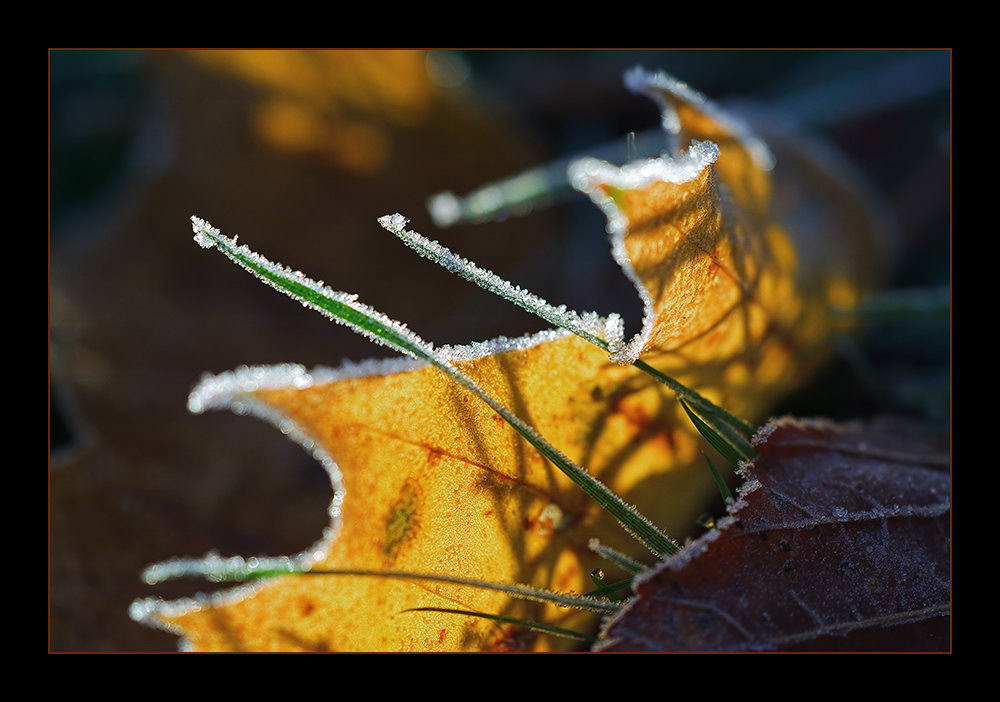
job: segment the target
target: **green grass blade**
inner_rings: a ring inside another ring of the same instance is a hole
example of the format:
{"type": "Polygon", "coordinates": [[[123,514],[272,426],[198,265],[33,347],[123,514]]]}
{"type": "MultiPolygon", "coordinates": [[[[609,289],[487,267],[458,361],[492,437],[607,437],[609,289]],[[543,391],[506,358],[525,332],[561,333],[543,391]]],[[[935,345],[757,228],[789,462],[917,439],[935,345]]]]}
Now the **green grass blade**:
{"type": "Polygon", "coordinates": [[[569,189],[566,177],[566,162],[533,169],[507,179],[488,184],[462,197],[448,191],[435,194],[427,199],[427,210],[438,227],[445,227],[466,223],[488,221],[500,216],[528,210],[551,199],[561,189],[569,189]]]}
{"type": "Polygon", "coordinates": [[[613,491],[570,460],[545,440],[533,429],[449,364],[440,367],[458,382],[476,394],[503,418],[544,456],[555,465],[614,518],[629,532],[657,556],[671,555],[679,551],[679,545],[634,508],[626,503],[613,491]]]}
{"type": "Polygon", "coordinates": [[[590,573],[590,577],[597,589],[588,594],[593,595],[594,592],[600,592],[602,596],[609,597],[607,598],[617,600],[621,598],[617,593],[614,588],[609,588],[609,584],[604,581],[604,573],[602,569],[599,568],[594,570],[590,573]]]}
{"type": "Polygon", "coordinates": [[[236,556],[224,558],[215,553],[211,553],[202,558],[175,558],[148,566],[140,576],[146,584],[151,585],[182,578],[203,578],[213,582],[241,582],[263,578],[299,574],[308,569],[304,561],[287,557],[257,558],[247,558],[236,556]]]}
{"type": "Polygon", "coordinates": [[[719,427],[719,431],[730,441],[744,441],[752,437],[755,432],[754,428],[746,422],[713,403],[699,394],[639,359],[632,364],[658,380],[671,389],[703,415],[713,419],[713,426],[719,427]]]}
{"type": "Polygon", "coordinates": [[[596,637],[585,633],[541,623],[506,616],[466,610],[432,607],[422,607],[402,610],[402,612],[438,612],[482,618],[523,627],[536,632],[587,642],[596,641],[596,637]]]}
{"type": "Polygon", "coordinates": [[[516,598],[555,604],[559,606],[598,612],[616,612],[620,604],[598,596],[561,593],[526,585],[499,583],[447,575],[388,570],[342,569],[312,569],[301,574],[313,576],[334,576],[341,575],[367,577],[378,577],[411,580],[421,580],[468,586],[480,589],[487,589],[502,592],[516,598]]]}
{"type": "Polygon", "coordinates": [[[637,573],[646,570],[647,566],[614,549],[603,545],[596,539],[591,539],[589,543],[590,550],[602,557],[614,563],[625,571],[632,573],[637,573]]]}
{"type": "Polygon", "coordinates": [[[703,456],[719,489],[721,495],[724,501],[728,503],[734,500],[734,498],[727,484],[720,473],[715,466],[708,455],[703,450],[702,452],[703,456]]]}
{"type": "Polygon", "coordinates": [[[622,320],[616,315],[604,320],[595,313],[579,314],[563,306],[555,307],[536,295],[457,255],[442,245],[406,228],[408,220],[398,213],[381,217],[379,223],[417,253],[478,286],[511,302],[557,326],[568,330],[605,349],[622,343],[623,331],[622,320]]]}
{"type": "Polygon", "coordinates": [[[693,412],[684,398],[679,398],[686,413],[701,435],[725,458],[733,464],[737,464],[742,460],[751,460],[755,455],[749,443],[744,440],[735,445],[725,438],[693,412]]]}
{"type": "Polygon", "coordinates": [[[658,556],[674,554],[680,549],[678,544],[606,486],[567,458],[526,423],[487,393],[426,342],[402,324],[357,301],[356,296],[333,290],[306,277],[303,273],[269,261],[244,245],[240,246],[203,220],[192,216],[195,241],[204,248],[217,248],[229,258],[269,285],[336,322],[344,324],[378,343],[386,345],[412,357],[428,361],[481,399],[503,418],[544,456],[564,473],[651,551],[658,556]]]}
{"type": "Polygon", "coordinates": [[[618,591],[629,589],[632,584],[632,578],[605,585],[587,593],[587,596],[592,597],[608,597],[617,596],[618,591]]]}
{"type": "Polygon", "coordinates": [[[633,507],[625,503],[620,497],[591,475],[574,464],[511,413],[491,399],[484,398],[490,406],[502,416],[527,440],[544,456],[553,463],[621,524],[625,529],[639,540],[656,556],[671,555],[680,551],[679,545],[633,507]]]}
{"type": "Polygon", "coordinates": [[[214,248],[267,284],[338,323],[345,325],[379,344],[386,345],[414,358],[430,360],[433,348],[404,326],[358,301],[357,296],[333,290],[321,282],[313,281],[300,272],[270,261],[243,245],[238,247],[236,240],[226,237],[208,223],[196,217],[191,217],[196,242],[204,248],[214,248]]]}
{"type": "Polygon", "coordinates": [[[181,578],[201,577],[213,582],[243,582],[264,577],[291,576],[355,576],[430,581],[499,591],[520,599],[550,603],[560,606],[607,613],[617,611],[619,604],[599,596],[566,594],[525,585],[498,583],[454,576],[393,570],[349,569],[310,569],[305,563],[298,563],[289,558],[260,559],[235,556],[226,558],[210,554],[202,559],[177,558],[151,565],[143,571],[143,580],[150,585],[181,578]]]}
{"type": "MultiPolygon", "coordinates": [[[[501,217],[522,215],[550,202],[567,196],[573,191],[567,175],[568,168],[578,156],[561,159],[479,187],[464,196],[458,196],[448,191],[438,193],[428,198],[427,209],[437,227],[493,221],[501,217]]],[[[657,157],[662,153],[664,133],[660,126],[642,132],[629,134],[625,150],[621,139],[596,146],[589,151],[593,156],[612,161],[625,156],[631,161],[641,157],[657,157]]]]}

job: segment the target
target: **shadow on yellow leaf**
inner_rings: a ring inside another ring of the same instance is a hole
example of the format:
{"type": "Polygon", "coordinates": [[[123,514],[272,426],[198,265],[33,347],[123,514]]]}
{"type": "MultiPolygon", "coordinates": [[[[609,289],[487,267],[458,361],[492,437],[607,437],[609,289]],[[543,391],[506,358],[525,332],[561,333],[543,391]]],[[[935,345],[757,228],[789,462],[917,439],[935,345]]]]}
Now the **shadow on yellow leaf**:
{"type": "MultiPolygon", "coordinates": [[[[672,156],[618,167],[592,160],[579,161],[570,171],[575,186],[589,195],[608,215],[613,255],[636,287],[645,308],[642,330],[631,340],[609,338],[612,354],[566,332],[543,332],[533,337],[443,352],[459,369],[566,455],[671,534],[687,532],[715,488],[700,455],[701,442],[670,390],[629,363],[639,358],[737,414],[757,422],[780,395],[797,386],[823,359],[832,325],[828,309],[834,289],[839,303],[856,299],[869,273],[849,268],[804,267],[798,239],[775,214],[782,210],[771,198],[782,172],[763,143],[692,91],[666,77],[635,72],[628,75],[629,86],[650,94],[661,103],[668,135],[677,140],[672,156]]],[[[225,407],[262,416],[306,445],[330,470],[335,492],[329,533],[300,558],[314,568],[413,571],[581,593],[591,588],[589,572],[610,566],[588,548],[592,539],[648,562],[653,559],[621,527],[481,400],[435,368],[413,360],[310,371],[295,366],[242,370],[204,380],[191,396],[194,410],[225,407]]],[[[403,612],[409,608],[443,607],[499,614],[584,630],[595,625],[595,614],[513,599],[505,593],[460,585],[376,577],[293,575],[182,603],[136,602],[135,617],[181,633],[195,650],[516,650],[565,646],[561,640],[522,634],[516,627],[438,612],[403,612]]],[[[848,197],[845,187],[829,175],[795,197],[821,201],[848,197]]],[[[842,231],[844,245],[878,236],[867,214],[856,216],[866,226],[842,231]]],[[[830,210],[837,220],[823,223],[834,230],[865,207],[851,194],[850,209],[830,210]]]]}

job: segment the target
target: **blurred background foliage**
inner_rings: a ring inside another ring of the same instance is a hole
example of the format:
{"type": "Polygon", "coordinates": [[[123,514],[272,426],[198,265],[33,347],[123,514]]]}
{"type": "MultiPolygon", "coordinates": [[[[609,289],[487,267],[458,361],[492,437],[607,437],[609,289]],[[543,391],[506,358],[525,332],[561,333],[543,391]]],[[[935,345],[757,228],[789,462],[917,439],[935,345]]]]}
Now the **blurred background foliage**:
{"type": "MultiPolygon", "coordinates": [[[[291,361],[309,366],[384,355],[383,350],[295,305],[192,243],[188,218],[195,213],[269,257],[352,293],[439,345],[527,333],[541,328],[537,320],[415,256],[375,222],[382,215],[399,211],[412,220],[411,227],[555,302],[600,312],[623,311],[634,327],[641,312],[633,291],[609,257],[602,215],[585,197],[571,193],[546,209],[492,223],[437,229],[424,207],[427,197],[444,189],[459,193],[571,155],[596,154],[621,163],[632,154],[626,134],[657,128],[658,114],[652,103],[623,89],[621,74],[635,65],[666,70],[714,99],[750,101],[835,144],[853,161],[896,222],[901,244],[890,287],[947,286],[950,282],[950,51],[56,51],[50,51],[50,291],[49,649],[56,651],[175,651],[176,638],[130,622],[126,607],[138,596],[175,597],[205,588],[197,582],[145,588],[138,575],[149,562],[180,555],[292,553],[314,542],[324,524],[330,489],[322,468],[270,427],[224,413],[195,417],[186,414],[186,394],[202,372],[291,361]]],[[[890,411],[946,426],[949,420],[950,337],[948,317],[924,315],[920,323],[880,323],[841,343],[842,360],[779,411],[850,419],[890,411]]]]}

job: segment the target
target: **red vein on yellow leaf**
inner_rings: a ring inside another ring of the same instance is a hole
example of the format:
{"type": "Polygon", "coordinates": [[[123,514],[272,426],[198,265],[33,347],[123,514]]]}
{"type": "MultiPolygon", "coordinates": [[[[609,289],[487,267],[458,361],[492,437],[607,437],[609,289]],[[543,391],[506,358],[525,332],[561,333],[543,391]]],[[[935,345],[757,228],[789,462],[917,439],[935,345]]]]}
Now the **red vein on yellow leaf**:
{"type": "MultiPolygon", "coordinates": [[[[498,484],[518,486],[543,496],[555,503],[562,509],[552,494],[543,488],[527,482],[520,478],[469,458],[427,443],[411,439],[368,425],[353,423],[343,423],[337,427],[349,428],[356,432],[362,432],[375,435],[383,436],[402,443],[420,448],[437,455],[451,458],[481,470],[486,473],[496,477],[498,484]]],[[[567,515],[572,513],[563,510],[567,515]]]]}

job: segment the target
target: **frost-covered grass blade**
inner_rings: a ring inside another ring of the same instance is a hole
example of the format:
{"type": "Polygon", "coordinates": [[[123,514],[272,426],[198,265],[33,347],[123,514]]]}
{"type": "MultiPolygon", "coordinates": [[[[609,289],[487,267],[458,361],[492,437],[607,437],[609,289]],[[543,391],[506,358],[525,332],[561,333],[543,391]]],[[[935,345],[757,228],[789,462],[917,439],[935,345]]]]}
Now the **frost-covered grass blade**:
{"type": "Polygon", "coordinates": [[[605,597],[615,599],[619,598],[618,592],[629,589],[632,584],[632,578],[629,579],[603,585],[587,593],[587,597],[605,597]]]}
{"type": "Polygon", "coordinates": [[[222,557],[213,552],[202,558],[175,558],[148,566],[142,573],[142,579],[146,584],[151,585],[182,578],[203,578],[213,582],[241,582],[264,578],[300,574],[308,570],[307,566],[291,558],[284,557],[262,558],[245,558],[240,556],[222,557]]]}
{"type": "Polygon", "coordinates": [[[213,582],[243,582],[267,577],[299,575],[304,576],[343,576],[376,577],[410,580],[423,580],[499,591],[520,599],[556,604],[560,606],[600,612],[612,612],[617,610],[618,604],[593,593],[586,595],[576,595],[556,592],[525,585],[498,583],[446,575],[393,570],[339,569],[310,569],[294,562],[290,559],[267,559],[267,563],[257,564],[255,558],[247,559],[238,556],[227,558],[215,557],[192,559],[179,558],[152,565],[143,572],[143,579],[148,584],[156,584],[175,579],[193,577],[202,577],[213,582]]]}
{"type": "Polygon", "coordinates": [[[487,393],[432,346],[402,324],[359,302],[356,295],[336,291],[307,277],[303,273],[269,261],[244,245],[239,245],[203,220],[192,216],[195,241],[205,248],[217,248],[229,258],[269,285],[336,322],[347,326],[376,342],[390,347],[409,356],[429,362],[481,399],[505,420],[543,455],[554,464],[651,551],[658,556],[674,554],[679,550],[678,544],[606,486],[570,460],[542,437],[531,427],[487,393]]]}
{"type": "Polygon", "coordinates": [[[489,270],[479,267],[475,263],[455,254],[446,247],[406,228],[408,220],[399,213],[381,217],[378,221],[384,228],[393,233],[416,252],[448,270],[505,299],[559,327],[569,330],[601,348],[618,347],[622,344],[623,326],[621,318],[616,314],[602,320],[596,313],[579,314],[563,306],[555,307],[536,295],[507,281],[489,270]]]}
{"type": "Polygon", "coordinates": [[[270,261],[245,245],[237,245],[237,241],[223,235],[206,221],[193,216],[191,220],[197,243],[204,248],[216,248],[230,259],[272,287],[299,301],[304,306],[314,309],[330,319],[351,328],[379,344],[383,344],[414,358],[431,361],[433,354],[432,347],[402,325],[358,301],[356,295],[335,291],[322,283],[311,280],[301,272],[270,261]]]}
{"type": "Polygon", "coordinates": [[[391,578],[407,580],[421,580],[445,583],[499,591],[520,599],[555,604],[559,606],[598,612],[616,612],[620,604],[593,594],[579,595],[556,592],[526,585],[492,582],[447,575],[388,570],[340,569],[313,569],[302,574],[313,576],[334,576],[341,575],[350,576],[391,578]]]}
{"type": "Polygon", "coordinates": [[[590,550],[602,557],[612,562],[627,572],[636,573],[643,571],[648,567],[645,565],[616,550],[602,544],[596,539],[591,539],[589,546],[590,550]]]}
{"type": "MultiPolygon", "coordinates": [[[[578,156],[561,159],[479,187],[464,196],[458,196],[449,191],[440,192],[427,199],[427,209],[437,227],[442,227],[498,220],[502,217],[522,215],[569,195],[572,191],[567,175],[568,167],[578,156]]],[[[630,133],[624,145],[620,139],[588,149],[588,154],[608,160],[615,160],[625,152],[630,160],[658,155],[663,148],[663,129],[658,127],[638,133],[630,133]]]]}
{"type": "Polygon", "coordinates": [[[709,419],[709,423],[718,432],[726,437],[728,441],[737,443],[753,436],[755,430],[751,425],[708,400],[699,394],[659,371],[640,359],[636,359],[633,365],[655,378],[675,392],[681,398],[688,402],[690,406],[709,419]]]}

